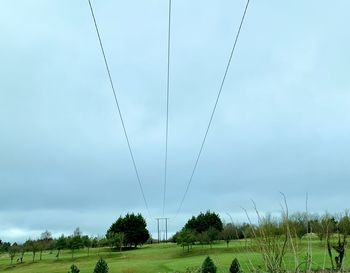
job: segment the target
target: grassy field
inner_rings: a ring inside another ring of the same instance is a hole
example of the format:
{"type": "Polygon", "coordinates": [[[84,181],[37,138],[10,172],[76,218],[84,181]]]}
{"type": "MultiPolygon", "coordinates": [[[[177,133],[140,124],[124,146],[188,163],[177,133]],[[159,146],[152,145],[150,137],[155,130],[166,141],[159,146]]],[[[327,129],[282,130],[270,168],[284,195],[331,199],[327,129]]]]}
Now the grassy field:
{"type": "MultiPolygon", "coordinates": [[[[0,272],[27,273],[65,273],[69,271],[71,264],[76,264],[79,268],[81,273],[92,273],[95,265],[100,256],[106,260],[109,266],[111,273],[135,273],[186,272],[186,268],[199,267],[207,255],[213,259],[218,268],[218,272],[228,272],[229,267],[234,257],[237,257],[242,267],[245,272],[251,272],[252,264],[256,269],[259,265],[263,267],[263,262],[260,254],[253,251],[249,251],[245,241],[236,241],[231,243],[227,248],[225,243],[217,243],[211,247],[198,245],[194,246],[190,252],[183,251],[182,248],[174,244],[146,245],[136,250],[125,251],[121,253],[112,251],[106,248],[99,251],[95,249],[90,250],[90,254],[88,257],[86,249],[80,250],[76,253],[72,260],[70,251],[63,251],[59,260],[55,258],[56,252],[51,253],[45,252],[42,257],[42,261],[39,261],[39,255],[37,252],[36,261],[32,263],[32,253],[26,253],[22,264],[16,262],[16,257],[12,266],[8,254],[0,254],[0,272]]],[[[330,262],[323,244],[315,240],[312,245],[313,269],[320,269],[324,267],[330,267],[330,262]]],[[[306,242],[299,243],[300,262],[304,261],[306,254],[306,242]]],[[[294,256],[288,253],[286,256],[285,263],[287,267],[293,268],[294,264],[294,256]]],[[[345,261],[346,268],[349,268],[350,262],[350,258],[346,256],[345,261]]],[[[303,270],[303,264],[300,269],[303,270]]]]}

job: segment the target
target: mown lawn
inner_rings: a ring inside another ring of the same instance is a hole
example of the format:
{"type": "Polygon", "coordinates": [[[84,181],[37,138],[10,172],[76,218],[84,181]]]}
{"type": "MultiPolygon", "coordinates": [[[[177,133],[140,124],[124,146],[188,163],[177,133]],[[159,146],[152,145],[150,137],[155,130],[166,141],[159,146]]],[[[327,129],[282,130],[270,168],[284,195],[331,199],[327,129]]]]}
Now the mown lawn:
{"type": "MultiPolygon", "coordinates": [[[[63,251],[59,260],[55,259],[56,251],[51,253],[45,252],[42,257],[42,261],[39,261],[39,254],[37,253],[35,262],[32,263],[32,253],[26,253],[22,264],[16,263],[16,257],[11,267],[8,254],[0,254],[0,272],[27,273],[67,273],[74,262],[79,268],[81,273],[92,273],[95,265],[100,256],[106,260],[110,269],[109,273],[148,273],[185,272],[188,267],[199,267],[207,255],[213,259],[218,268],[218,272],[228,272],[229,267],[234,257],[237,257],[242,267],[245,272],[251,272],[252,265],[256,268],[260,266],[264,268],[261,255],[248,246],[251,244],[244,241],[236,241],[231,243],[227,248],[225,243],[219,243],[215,244],[211,247],[207,246],[196,245],[188,252],[175,244],[147,245],[135,250],[125,251],[121,253],[110,250],[106,248],[99,251],[91,248],[89,257],[86,249],[80,250],[75,253],[74,259],[72,259],[70,251],[63,251]]],[[[315,240],[312,244],[312,251],[313,269],[320,269],[324,267],[330,267],[330,262],[324,247],[324,243],[315,240]]],[[[306,256],[306,242],[298,243],[299,263],[305,260],[306,256]]],[[[293,268],[294,264],[294,257],[291,252],[287,252],[285,264],[288,268],[293,268]]],[[[350,268],[350,257],[346,256],[345,261],[346,268],[350,268]]],[[[301,265],[302,271],[305,266],[301,265]]]]}

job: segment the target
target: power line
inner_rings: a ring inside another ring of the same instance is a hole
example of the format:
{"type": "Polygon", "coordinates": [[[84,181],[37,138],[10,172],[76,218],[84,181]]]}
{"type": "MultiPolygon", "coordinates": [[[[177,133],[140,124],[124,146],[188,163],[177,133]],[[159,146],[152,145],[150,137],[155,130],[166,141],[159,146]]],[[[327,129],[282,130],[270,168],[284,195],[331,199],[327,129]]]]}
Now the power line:
{"type": "Polygon", "coordinates": [[[223,76],[217,97],[214,105],[208,125],[203,139],[201,145],[200,149],[197,156],[192,172],[189,180],[187,184],[185,192],[181,200],[180,204],[176,213],[176,217],[178,215],[182,207],[184,201],[187,195],[188,191],[193,179],[193,177],[197,168],[198,163],[203,150],[210,127],[220,98],[223,88],[227,75],[231,62],[236,46],[242,27],[244,20],[249,4],[250,0],[247,0],[247,1],[241,20],[238,30],[236,34],[234,42],[228,62],[223,76]]]}
{"type": "Polygon", "coordinates": [[[144,192],[139,174],[131,147],[129,139],[124,121],[121,110],[119,104],[111,74],[107,60],[102,41],[97,23],[93,8],[90,0],[88,0],[91,12],[91,13],[98,38],[106,69],[108,76],[111,88],[113,92],[115,103],[117,107],[119,116],[120,118],[124,133],[127,143],[129,152],[131,157],[134,169],[137,179],[142,196],[147,210],[150,217],[151,217],[150,211],[149,210],[148,205],[144,192]]]}
{"type": "Polygon", "coordinates": [[[168,46],[167,51],[167,76],[166,97],[166,122],[165,143],[165,148],[164,177],[163,198],[163,215],[164,217],[165,205],[166,196],[167,176],[167,172],[168,150],[168,139],[169,111],[169,107],[170,75],[170,53],[171,31],[171,14],[172,0],[169,0],[168,21],[168,46]]]}

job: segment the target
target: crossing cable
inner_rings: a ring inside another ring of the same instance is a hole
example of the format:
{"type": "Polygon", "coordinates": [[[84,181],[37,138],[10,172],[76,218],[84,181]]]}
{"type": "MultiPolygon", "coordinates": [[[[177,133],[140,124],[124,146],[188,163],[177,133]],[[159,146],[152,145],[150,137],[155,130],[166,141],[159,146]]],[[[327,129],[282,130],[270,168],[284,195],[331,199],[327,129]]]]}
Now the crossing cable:
{"type": "Polygon", "coordinates": [[[166,95],[166,117],[165,144],[165,149],[164,176],[163,197],[163,216],[164,218],[165,207],[166,193],[167,179],[168,147],[168,139],[169,111],[169,107],[170,75],[170,54],[171,32],[171,16],[172,0],[169,0],[168,15],[168,38],[167,59],[167,74],[166,95]]]}
{"type": "Polygon", "coordinates": [[[187,184],[186,189],[182,198],[175,217],[177,217],[182,207],[184,201],[187,195],[189,188],[191,184],[201,155],[204,147],[209,130],[211,126],[216,109],[223,89],[224,85],[228,72],[232,59],[236,46],[238,40],[248,8],[250,0],[247,0],[247,1],[241,20],[238,30],[236,34],[234,42],[228,62],[225,70],[217,96],[211,115],[205,134],[201,144],[200,150],[199,151],[189,180],[187,184]]]}
{"type": "Polygon", "coordinates": [[[88,0],[91,12],[99,42],[100,47],[103,57],[110,84],[111,88],[113,92],[115,104],[116,104],[118,112],[120,118],[127,144],[130,155],[132,160],[133,166],[137,179],[144,203],[150,217],[151,219],[151,216],[146,198],[144,192],[143,188],[139,174],[136,164],[135,158],[134,157],[129,139],[124,121],[121,109],[119,104],[111,74],[107,60],[99,30],[94,12],[93,7],[90,0],[88,0]]]}

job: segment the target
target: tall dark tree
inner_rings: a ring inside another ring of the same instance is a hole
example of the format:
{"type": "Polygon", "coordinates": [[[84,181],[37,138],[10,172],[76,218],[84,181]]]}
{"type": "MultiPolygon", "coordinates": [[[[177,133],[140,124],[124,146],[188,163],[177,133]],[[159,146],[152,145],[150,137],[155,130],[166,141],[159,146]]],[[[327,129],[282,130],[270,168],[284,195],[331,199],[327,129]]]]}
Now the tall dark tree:
{"type": "Polygon", "coordinates": [[[111,236],[112,234],[123,233],[124,235],[124,245],[136,247],[145,243],[149,239],[150,235],[146,227],[146,222],[144,218],[143,218],[141,214],[136,215],[132,213],[133,214],[128,214],[124,217],[120,216],[116,221],[116,222],[112,224],[108,231],[106,236],[111,236]]]}
{"type": "Polygon", "coordinates": [[[205,214],[201,213],[196,217],[194,216],[186,223],[185,228],[188,229],[196,231],[198,233],[204,232],[209,230],[209,228],[214,228],[218,231],[222,231],[223,229],[223,224],[218,214],[208,211],[205,214]]]}

